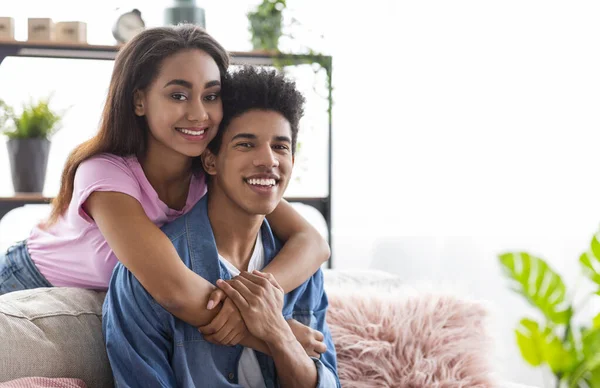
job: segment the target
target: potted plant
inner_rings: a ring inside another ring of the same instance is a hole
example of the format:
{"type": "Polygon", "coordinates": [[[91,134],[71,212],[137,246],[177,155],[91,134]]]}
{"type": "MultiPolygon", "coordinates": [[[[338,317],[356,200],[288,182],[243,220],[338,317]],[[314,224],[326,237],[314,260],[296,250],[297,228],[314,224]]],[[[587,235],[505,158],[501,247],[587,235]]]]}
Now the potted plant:
{"type": "Polygon", "coordinates": [[[257,6],[255,10],[248,13],[247,16],[250,23],[250,31],[252,35],[252,42],[254,50],[258,50],[279,51],[278,46],[279,40],[282,35],[282,20],[283,22],[282,12],[286,5],[286,0],[263,0],[263,2],[257,6]]]}
{"type": "Polygon", "coordinates": [[[526,362],[535,367],[546,366],[555,377],[556,387],[578,388],[583,387],[600,387],[600,312],[586,311],[593,318],[575,320],[576,315],[589,306],[589,302],[600,295],[600,231],[592,237],[589,248],[580,255],[579,260],[580,269],[590,282],[583,289],[579,288],[569,295],[566,285],[559,274],[544,260],[526,252],[508,252],[500,255],[499,260],[506,276],[510,279],[512,289],[524,297],[538,312],[537,319],[524,317],[515,331],[516,340],[522,356],[526,362]],[[585,295],[575,303],[575,298],[582,289],[585,295]]]}
{"type": "Polygon", "coordinates": [[[62,118],[60,113],[53,111],[49,106],[49,97],[36,102],[32,101],[24,106],[20,115],[16,114],[12,108],[0,99],[0,132],[4,133],[8,138],[7,144],[14,190],[18,193],[41,193],[44,187],[51,136],[57,132],[62,118]]]}

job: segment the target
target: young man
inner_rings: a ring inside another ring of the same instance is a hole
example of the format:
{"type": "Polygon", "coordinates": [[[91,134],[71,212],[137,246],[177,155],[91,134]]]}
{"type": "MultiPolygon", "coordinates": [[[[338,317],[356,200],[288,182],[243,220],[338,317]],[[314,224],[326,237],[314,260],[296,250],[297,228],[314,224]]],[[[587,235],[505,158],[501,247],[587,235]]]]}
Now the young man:
{"type": "Polygon", "coordinates": [[[183,261],[195,272],[223,290],[239,311],[249,333],[261,343],[261,352],[239,346],[220,346],[208,341],[198,329],[179,320],[162,308],[123,265],[118,264],[113,274],[104,307],[103,326],[108,355],[117,386],[159,387],[339,387],[335,350],[325,318],[328,303],[323,288],[323,276],[320,270],[295,290],[285,295],[273,276],[258,271],[268,264],[281,247],[265,219],[265,215],[273,211],[281,199],[291,176],[299,121],[304,100],[293,84],[274,72],[247,67],[226,78],[223,87],[224,116],[219,133],[203,156],[203,164],[209,180],[208,194],[187,214],[163,228],[173,243],[183,261]],[[292,318],[321,332],[327,349],[319,358],[309,357],[285,321],[292,318]]]}

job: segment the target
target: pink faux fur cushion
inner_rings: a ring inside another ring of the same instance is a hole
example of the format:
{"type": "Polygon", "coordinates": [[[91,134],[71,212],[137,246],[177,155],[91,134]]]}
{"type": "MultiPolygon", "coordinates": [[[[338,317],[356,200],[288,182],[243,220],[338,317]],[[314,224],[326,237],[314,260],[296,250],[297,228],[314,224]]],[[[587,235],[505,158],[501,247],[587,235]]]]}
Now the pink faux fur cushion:
{"type": "Polygon", "coordinates": [[[327,290],[330,302],[327,319],[335,344],[338,360],[338,372],[342,386],[346,388],[358,387],[435,388],[493,387],[491,375],[492,369],[489,363],[491,339],[485,333],[486,309],[477,303],[459,299],[451,296],[424,294],[405,295],[400,292],[363,289],[352,291],[346,288],[327,290]]]}
{"type": "Polygon", "coordinates": [[[35,377],[28,377],[9,381],[4,383],[0,383],[0,388],[87,388],[86,384],[81,379],[65,378],[57,378],[35,377]]]}

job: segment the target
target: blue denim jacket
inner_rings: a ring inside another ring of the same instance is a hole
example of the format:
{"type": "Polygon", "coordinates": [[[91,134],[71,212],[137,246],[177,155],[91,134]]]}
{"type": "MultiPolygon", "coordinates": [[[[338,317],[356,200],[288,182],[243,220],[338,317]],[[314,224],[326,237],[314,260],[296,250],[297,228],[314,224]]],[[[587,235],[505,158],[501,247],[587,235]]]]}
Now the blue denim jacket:
{"type": "MultiPolygon", "coordinates": [[[[176,318],[158,304],[127,269],[119,262],[113,273],[103,308],[103,329],[109,358],[117,387],[241,387],[237,383],[238,362],[243,349],[240,345],[232,347],[215,345],[207,342],[196,328],[176,318]]],[[[190,212],[162,228],[174,245],[179,255],[188,267],[214,285],[217,279],[230,279],[230,274],[219,260],[215,242],[207,211],[207,195],[195,205],[190,212]]],[[[323,273],[319,270],[309,280],[285,296],[283,314],[286,319],[293,318],[323,333],[327,351],[318,359],[313,359],[318,373],[318,387],[339,387],[335,349],[325,318],[328,301],[323,288],[323,273]]],[[[263,353],[256,351],[266,388],[279,386],[273,359],[263,353]]],[[[271,261],[281,247],[265,219],[261,231],[265,254],[265,265],[271,261]]]]}

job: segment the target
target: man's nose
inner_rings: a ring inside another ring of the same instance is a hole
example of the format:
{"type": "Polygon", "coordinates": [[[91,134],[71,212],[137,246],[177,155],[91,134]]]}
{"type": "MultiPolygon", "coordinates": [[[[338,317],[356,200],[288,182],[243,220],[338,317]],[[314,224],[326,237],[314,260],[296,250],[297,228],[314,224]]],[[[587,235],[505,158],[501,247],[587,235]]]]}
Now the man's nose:
{"type": "Polygon", "coordinates": [[[254,165],[257,167],[261,167],[274,168],[279,166],[279,161],[276,154],[273,151],[269,145],[260,148],[256,154],[254,161],[254,165]]]}

